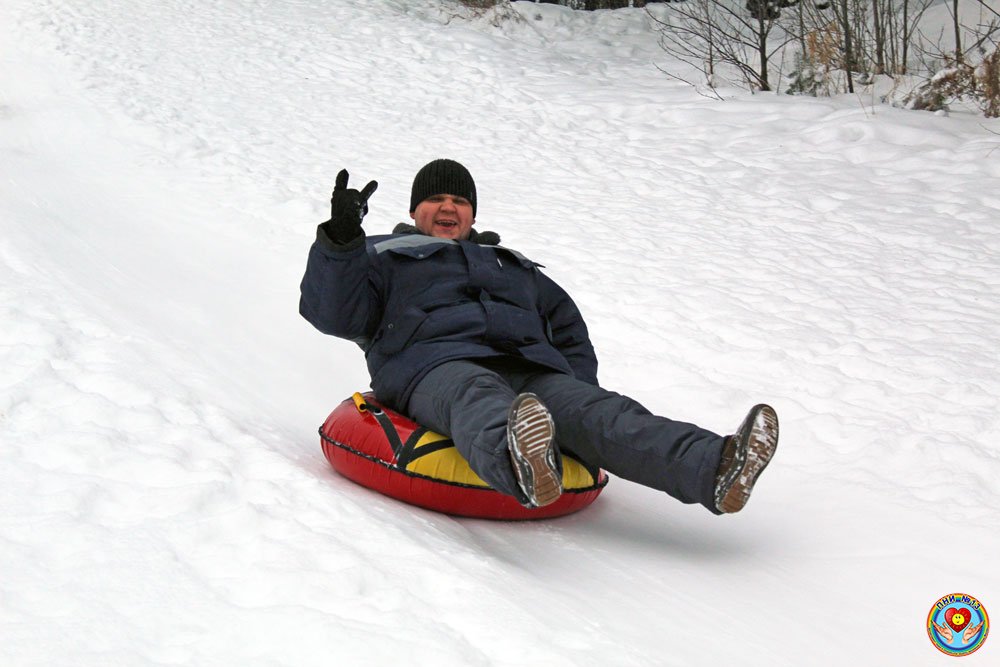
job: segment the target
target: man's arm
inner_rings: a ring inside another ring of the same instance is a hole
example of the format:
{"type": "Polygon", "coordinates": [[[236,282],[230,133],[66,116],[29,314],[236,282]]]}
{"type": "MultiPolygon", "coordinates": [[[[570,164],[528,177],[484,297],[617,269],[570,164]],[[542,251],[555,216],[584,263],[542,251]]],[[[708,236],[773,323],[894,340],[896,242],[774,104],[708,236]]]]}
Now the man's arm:
{"type": "Polygon", "coordinates": [[[330,240],[322,224],[317,230],[317,238],[310,249],[305,273],[300,286],[301,293],[299,311],[301,315],[323,333],[348,339],[364,346],[377,325],[379,315],[377,274],[372,270],[363,235],[347,244],[337,244],[330,240]]]}
{"type": "Polygon", "coordinates": [[[572,369],[576,378],[594,385],[598,385],[597,374],[598,363],[594,349],[589,338],[587,327],[579,310],[566,292],[550,278],[539,272],[541,301],[540,306],[542,315],[546,318],[550,333],[551,342],[567,361],[572,369]]]}
{"type": "Polygon", "coordinates": [[[365,348],[379,316],[377,274],[372,270],[361,222],[368,209],[367,201],[378,185],[374,180],[361,191],[347,188],[348,172],[343,170],[338,174],[331,200],[331,218],[318,227],[315,241],[310,250],[306,271],[300,287],[301,295],[299,309],[300,314],[322,332],[352,340],[365,348]]]}

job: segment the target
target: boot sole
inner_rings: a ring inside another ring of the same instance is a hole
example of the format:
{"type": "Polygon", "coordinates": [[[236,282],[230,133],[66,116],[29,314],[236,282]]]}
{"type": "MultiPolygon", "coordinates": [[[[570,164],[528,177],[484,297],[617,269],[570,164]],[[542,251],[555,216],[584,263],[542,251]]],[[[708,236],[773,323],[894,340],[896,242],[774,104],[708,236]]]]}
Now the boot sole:
{"type": "Polygon", "coordinates": [[[779,429],[777,416],[772,407],[765,405],[757,405],[748,417],[753,421],[745,446],[737,446],[736,456],[732,468],[719,488],[726,489],[716,507],[723,513],[734,513],[742,510],[748,501],[755,483],[774,455],[778,441],[779,429]]]}
{"type": "Polygon", "coordinates": [[[533,507],[543,507],[557,501],[562,492],[562,481],[556,462],[557,455],[554,442],[555,429],[552,417],[536,395],[528,393],[519,396],[512,405],[508,422],[508,440],[510,453],[518,483],[533,507]]]}

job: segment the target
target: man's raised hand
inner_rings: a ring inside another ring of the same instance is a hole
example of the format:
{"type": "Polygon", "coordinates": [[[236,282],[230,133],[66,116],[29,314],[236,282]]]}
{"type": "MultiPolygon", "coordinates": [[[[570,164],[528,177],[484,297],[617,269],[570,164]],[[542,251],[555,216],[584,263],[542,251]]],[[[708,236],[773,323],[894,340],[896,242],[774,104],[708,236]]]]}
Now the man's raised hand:
{"type": "Polygon", "coordinates": [[[361,191],[347,188],[349,174],[346,169],[342,169],[337,175],[334,189],[331,196],[331,217],[327,227],[328,234],[335,243],[348,243],[361,235],[361,221],[368,211],[368,200],[378,187],[378,183],[374,180],[369,182],[361,191]]]}

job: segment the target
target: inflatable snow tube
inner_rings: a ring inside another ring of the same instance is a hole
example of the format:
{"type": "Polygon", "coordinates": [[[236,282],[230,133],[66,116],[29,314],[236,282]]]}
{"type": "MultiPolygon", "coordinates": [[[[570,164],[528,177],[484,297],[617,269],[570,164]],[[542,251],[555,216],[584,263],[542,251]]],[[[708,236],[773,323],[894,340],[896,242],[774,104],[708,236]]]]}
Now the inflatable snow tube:
{"type": "Polygon", "coordinates": [[[609,477],[602,470],[590,468],[570,455],[563,456],[564,491],[559,500],[545,507],[530,509],[522,507],[515,499],[492,489],[475,474],[448,438],[420,426],[406,417],[379,404],[373,395],[356,393],[333,410],[319,430],[324,454],[334,469],[349,479],[383,494],[411,504],[451,515],[506,520],[542,519],[570,514],[590,505],[606,486],[609,477]]]}

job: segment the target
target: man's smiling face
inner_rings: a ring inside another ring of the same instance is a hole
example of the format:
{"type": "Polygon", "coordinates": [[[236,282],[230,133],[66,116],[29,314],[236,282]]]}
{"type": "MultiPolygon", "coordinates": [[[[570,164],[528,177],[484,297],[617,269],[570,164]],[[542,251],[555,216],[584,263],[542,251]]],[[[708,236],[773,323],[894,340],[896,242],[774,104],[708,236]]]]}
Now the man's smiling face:
{"type": "Polygon", "coordinates": [[[471,202],[463,197],[446,194],[439,194],[424,199],[411,214],[417,228],[423,234],[435,237],[462,240],[469,238],[474,221],[471,202]]]}

